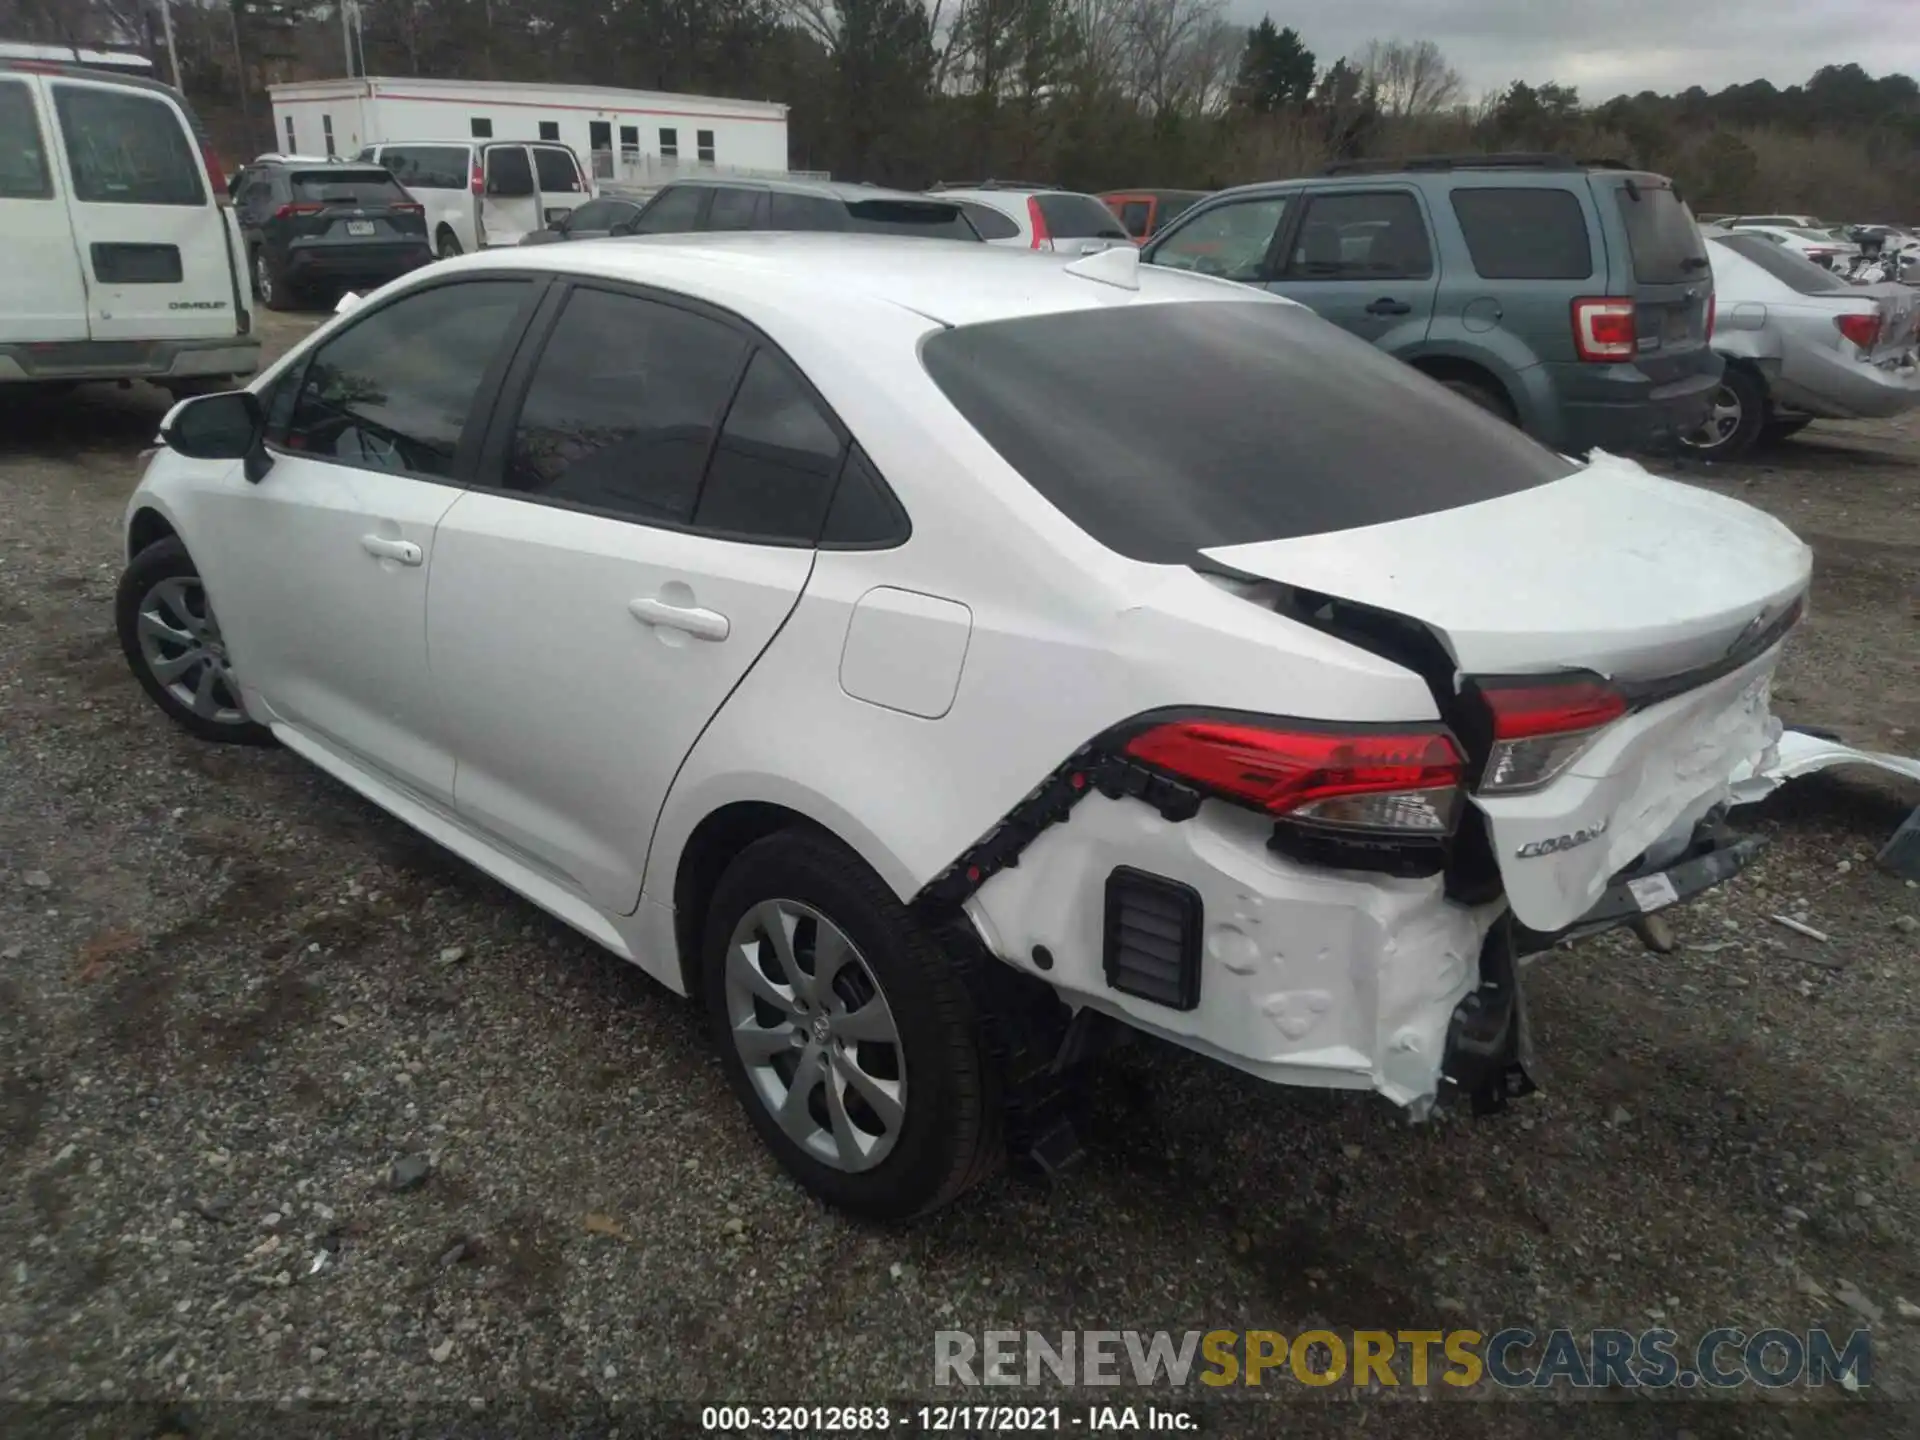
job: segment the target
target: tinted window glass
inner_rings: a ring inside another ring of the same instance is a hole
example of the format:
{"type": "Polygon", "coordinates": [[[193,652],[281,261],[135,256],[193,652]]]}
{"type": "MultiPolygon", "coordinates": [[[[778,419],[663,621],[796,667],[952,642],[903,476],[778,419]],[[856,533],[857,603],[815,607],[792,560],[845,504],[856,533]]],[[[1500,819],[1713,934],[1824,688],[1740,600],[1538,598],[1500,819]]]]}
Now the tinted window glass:
{"type": "Polygon", "coordinates": [[[503,146],[486,152],[485,181],[490,192],[510,196],[533,194],[532,169],[525,150],[517,146],[503,146]]]}
{"type": "Polygon", "coordinates": [[[711,231],[736,231],[753,229],[765,192],[729,187],[722,187],[715,190],[707,217],[706,228],[711,231]]]}
{"type": "Polygon", "coordinates": [[[846,206],[850,228],[855,231],[974,241],[980,238],[959,206],[951,202],[875,199],[849,201],[846,206]]]}
{"type": "Polygon", "coordinates": [[[470,185],[470,154],[465,148],[445,146],[391,146],[382,148],[380,161],[404,187],[414,188],[467,190],[470,185]]]}
{"type": "Polygon", "coordinates": [[[773,191],[769,198],[769,229],[783,231],[838,231],[845,228],[846,217],[844,208],[839,201],[823,196],[773,191]]]}
{"type": "Polygon", "coordinates": [[[0,80],[0,199],[49,199],[52,195],[50,172],[33,96],[26,83],[16,80],[0,80]]]}
{"type": "Polygon", "coordinates": [[[605,231],[634,217],[638,208],[630,202],[615,200],[594,200],[581,205],[572,212],[568,227],[570,231],[605,231]]]}
{"type": "Polygon", "coordinates": [[[1035,198],[1051,238],[1057,239],[1108,238],[1122,240],[1129,238],[1118,218],[1105,204],[1090,195],[1067,193],[1046,193],[1035,198]]]}
{"type": "Polygon", "coordinates": [[[490,118],[475,118],[470,121],[470,133],[474,138],[483,139],[491,138],[493,133],[490,118]]]}
{"type": "Polygon", "coordinates": [[[532,151],[540,190],[546,193],[579,193],[583,187],[577,164],[570,151],[548,147],[537,147],[532,151]]]}
{"type": "Polygon", "coordinates": [[[1571,191],[1555,188],[1477,188],[1453,190],[1450,201],[1465,238],[1477,275],[1491,279],[1584,279],[1592,274],[1593,264],[1585,217],[1577,197],[1571,191]]]}
{"type": "Polygon", "coordinates": [[[697,229],[700,210],[705,199],[705,190],[696,186],[681,186],[664,189],[647,205],[636,226],[637,234],[682,233],[697,229]]]}
{"type": "Polygon", "coordinates": [[[819,535],[834,488],[843,448],[838,434],[785,361],[764,348],[755,354],[726,418],[693,518],[698,527],[723,533],[812,544],[819,535]]]}
{"type": "Polygon", "coordinates": [[[1119,218],[1129,234],[1136,238],[1143,238],[1147,235],[1152,215],[1152,202],[1144,199],[1123,201],[1118,208],[1119,218]]]}
{"type": "Polygon", "coordinates": [[[1841,276],[1821,265],[1760,236],[1736,234],[1725,237],[1716,237],[1714,242],[1748,260],[1802,295],[1853,291],[1855,287],[1841,276]]]}
{"type": "Polygon", "coordinates": [[[852,444],[848,452],[821,537],[821,545],[854,548],[867,548],[896,545],[909,537],[909,523],[893,495],[858,444],[852,444]]]}
{"type": "Polygon", "coordinates": [[[77,199],[83,202],[197,206],[205,201],[200,162],[172,105],[157,96],[124,89],[99,89],[57,84],[53,92],[77,199]]]}
{"type": "Polygon", "coordinates": [[[1256,281],[1265,277],[1268,251],[1289,203],[1286,196],[1272,196],[1223,204],[1198,215],[1155,245],[1149,258],[1153,263],[1239,281],[1256,281]]]}
{"type": "Polygon", "coordinates": [[[1703,241],[1690,210],[1669,187],[1638,184],[1636,200],[1623,184],[1615,190],[1616,202],[1625,227],[1633,261],[1635,280],[1641,283],[1673,283],[1699,278],[1708,267],[1703,241]]]}
{"type": "Polygon", "coordinates": [[[530,288],[526,281],[489,280],[443,285],[406,296],[357,321],[321,347],[309,362],[284,442],[289,449],[368,468],[439,477],[450,476],[468,413],[487,369],[510,330],[530,288]]]}
{"type": "Polygon", "coordinates": [[[959,201],[959,205],[983,241],[991,241],[1017,238],[1021,233],[1019,225],[1010,217],[991,206],[969,201],[959,201]]]}
{"type": "Polygon", "coordinates": [[[1415,199],[1402,191],[1313,196],[1310,200],[1287,271],[1290,277],[1313,279],[1424,278],[1432,274],[1432,258],[1424,220],[1415,199]]]}
{"type": "Polygon", "coordinates": [[[543,140],[556,140],[560,139],[558,122],[542,121],[538,123],[539,138],[543,140]]]}
{"type": "Polygon", "coordinates": [[[1301,307],[1259,303],[1207,302],[1114,307],[1016,319],[937,332],[922,345],[924,366],[961,413],[1033,487],[1091,536],[1117,552],[1150,562],[1187,563],[1203,548],[1345,530],[1470,504],[1558,479],[1575,468],[1513,427],[1443,389],[1390,355],[1321,321],[1301,307]],[[1152,355],[1152,366],[1113,365],[1117,355],[1152,355]]]}
{"type": "Polygon", "coordinates": [[[377,206],[407,200],[406,192],[390,177],[384,173],[364,172],[307,171],[294,173],[289,177],[293,199],[300,202],[341,203],[362,206],[377,206]]]}
{"type": "Polygon", "coordinates": [[[508,484],[513,488],[646,521],[686,524],[692,516],[710,443],[745,358],[746,343],[737,333],[706,317],[644,299],[594,290],[574,292],[538,363],[513,435],[508,484]]]}

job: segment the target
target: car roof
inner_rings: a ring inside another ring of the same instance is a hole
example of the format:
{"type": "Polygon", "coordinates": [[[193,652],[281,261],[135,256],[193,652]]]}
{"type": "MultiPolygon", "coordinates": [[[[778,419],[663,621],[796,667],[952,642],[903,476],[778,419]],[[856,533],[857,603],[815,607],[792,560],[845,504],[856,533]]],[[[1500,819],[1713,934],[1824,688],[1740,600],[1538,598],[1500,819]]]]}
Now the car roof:
{"type": "Polygon", "coordinates": [[[1118,304],[1200,301],[1288,304],[1295,303],[1250,287],[1138,263],[1136,291],[1076,273],[1053,255],[966,242],[882,235],[827,233],[728,232],[671,234],[584,241],[577,244],[484,252],[434,266],[437,275],[459,268],[536,268],[660,286],[735,311],[752,321],[756,311],[789,308],[797,295],[807,297],[807,311],[823,324],[840,323],[845,307],[832,301],[858,299],[898,307],[945,325],[962,325],[1118,304]]]}
{"type": "Polygon", "coordinates": [[[751,177],[733,178],[720,175],[678,177],[662,186],[662,190],[678,187],[716,187],[757,189],[838,199],[848,203],[879,199],[925,202],[936,197],[860,183],[751,177]]]}

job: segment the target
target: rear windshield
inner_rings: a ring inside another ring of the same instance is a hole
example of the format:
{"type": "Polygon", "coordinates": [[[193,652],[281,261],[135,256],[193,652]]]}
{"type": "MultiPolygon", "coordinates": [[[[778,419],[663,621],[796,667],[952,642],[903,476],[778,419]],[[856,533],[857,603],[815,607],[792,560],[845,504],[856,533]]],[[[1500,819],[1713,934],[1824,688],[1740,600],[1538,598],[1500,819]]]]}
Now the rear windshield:
{"type": "Polygon", "coordinates": [[[873,199],[848,201],[849,229],[861,232],[897,234],[974,241],[979,237],[959,207],[951,202],[925,202],[909,200],[873,199]]]}
{"type": "Polygon", "coordinates": [[[1573,472],[1572,464],[1387,354],[1292,305],[1227,301],[1127,305],[1026,317],[941,331],[925,340],[921,358],[932,379],[972,426],[1042,495],[1091,537],[1125,556],[1157,563],[1188,563],[1204,548],[1340,531],[1467,505],[1547,483],[1573,472]],[[1116,356],[1151,357],[1152,364],[1115,363],[1116,356]]]}
{"type": "Polygon", "coordinates": [[[343,174],[336,171],[307,171],[293,173],[289,178],[294,201],[325,203],[347,203],[359,206],[376,206],[407,200],[406,192],[391,176],[383,172],[358,171],[343,174]]]}
{"type": "Polygon", "coordinates": [[[1059,192],[1039,195],[1036,200],[1050,236],[1056,239],[1108,238],[1123,240],[1130,238],[1118,218],[1104,203],[1089,195],[1059,192]]]}
{"type": "Polygon", "coordinates": [[[1802,295],[1853,291],[1855,287],[1836,273],[1762,236],[1735,234],[1715,238],[1714,242],[1748,260],[1802,295]]]}
{"type": "Polygon", "coordinates": [[[464,147],[442,146],[386,146],[381,151],[381,162],[404,187],[467,190],[470,183],[470,152],[464,147]]]}
{"type": "Polygon", "coordinates": [[[1681,282],[1699,278],[1708,267],[1702,235],[1688,207],[1668,186],[1642,183],[1622,184],[1615,191],[1616,201],[1625,227],[1637,282],[1653,284],[1681,282]]]}

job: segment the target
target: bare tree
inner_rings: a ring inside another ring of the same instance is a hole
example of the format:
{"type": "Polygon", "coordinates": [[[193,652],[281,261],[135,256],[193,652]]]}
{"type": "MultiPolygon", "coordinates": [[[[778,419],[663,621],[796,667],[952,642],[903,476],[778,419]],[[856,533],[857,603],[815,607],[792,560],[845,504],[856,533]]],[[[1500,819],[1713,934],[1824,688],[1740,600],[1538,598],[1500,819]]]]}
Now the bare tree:
{"type": "Polygon", "coordinates": [[[1219,44],[1222,0],[1128,0],[1125,28],[1131,54],[1132,83],[1135,94],[1149,112],[1157,116],[1180,109],[1195,98],[1196,85],[1203,88],[1208,67],[1201,54],[1219,44]]]}
{"type": "Polygon", "coordinates": [[[1361,54],[1360,68],[1382,114],[1393,119],[1434,114],[1460,103],[1466,94],[1462,77],[1448,63],[1437,45],[1431,40],[1408,41],[1395,39],[1370,41],[1361,54]]]}

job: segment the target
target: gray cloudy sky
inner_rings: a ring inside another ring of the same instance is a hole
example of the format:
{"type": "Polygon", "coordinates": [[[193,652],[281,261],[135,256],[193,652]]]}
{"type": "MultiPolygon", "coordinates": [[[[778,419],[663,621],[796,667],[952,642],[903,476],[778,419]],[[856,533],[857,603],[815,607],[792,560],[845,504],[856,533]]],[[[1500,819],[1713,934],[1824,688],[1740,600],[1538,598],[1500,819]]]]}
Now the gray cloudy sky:
{"type": "Polygon", "coordinates": [[[1356,52],[1371,38],[1433,39],[1476,94],[1517,78],[1575,85],[1589,104],[1645,89],[1674,93],[1696,83],[1711,91],[1760,77],[1783,87],[1802,82],[1823,64],[1856,61],[1875,76],[1897,70],[1920,77],[1920,0],[1510,0],[1228,0],[1229,16],[1252,25],[1264,14],[1299,31],[1323,68],[1338,56],[1356,52]]]}

